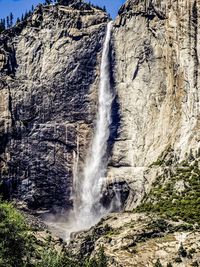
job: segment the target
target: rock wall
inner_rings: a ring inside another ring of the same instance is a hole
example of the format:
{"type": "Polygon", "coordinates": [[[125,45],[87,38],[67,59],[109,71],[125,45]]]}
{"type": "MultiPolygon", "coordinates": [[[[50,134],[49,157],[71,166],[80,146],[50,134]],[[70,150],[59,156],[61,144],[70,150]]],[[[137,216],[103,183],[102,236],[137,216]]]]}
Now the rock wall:
{"type": "Polygon", "coordinates": [[[38,6],[34,13],[25,21],[6,31],[0,36],[0,105],[0,177],[3,182],[1,187],[5,197],[16,197],[27,203],[29,208],[41,208],[52,211],[59,208],[69,208],[72,204],[71,196],[73,180],[73,171],[76,166],[78,153],[81,162],[85,155],[92,134],[93,124],[95,120],[97,95],[99,76],[100,58],[108,17],[106,13],[79,1],[69,1],[68,5],[38,6]]]}
{"type": "MultiPolygon", "coordinates": [[[[71,195],[73,184],[73,177],[79,157],[79,166],[81,167],[85,157],[95,120],[101,51],[108,17],[104,12],[78,0],[74,1],[62,1],[63,5],[39,6],[30,18],[3,33],[0,38],[0,88],[1,92],[0,97],[0,172],[4,195],[20,198],[31,208],[45,208],[49,210],[59,207],[72,207],[71,195]]],[[[113,121],[109,143],[110,158],[108,172],[108,186],[103,194],[103,201],[106,206],[117,190],[120,191],[124,203],[129,194],[126,209],[133,209],[149,191],[154,180],[162,173],[170,170],[176,164],[191,155],[195,156],[199,148],[200,135],[199,78],[199,10],[200,1],[194,0],[167,1],[163,0],[128,0],[121,8],[118,16],[114,22],[113,33],[113,54],[111,58],[113,79],[113,87],[116,92],[116,99],[113,104],[113,121]]]]}
{"type": "Polygon", "coordinates": [[[200,145],[200,108],[199,104],[200,90],[199,61],[200,46],[198,41],[200,37],[200,1],[190,0],[167,1],[163,0],[128,0],[121,8],[114,24],[113,42],[115,62],[113,61],[115,86],[119,101],[120,119],[118,133],[113,149],[108,176],[112,182],[126,181],[133,190],[126,207],[132,209],[142,198],[149,189],[152,182],[159,173],[165,171],[174,163],[182,160],[191,152],[194,156],[200,145]]]}

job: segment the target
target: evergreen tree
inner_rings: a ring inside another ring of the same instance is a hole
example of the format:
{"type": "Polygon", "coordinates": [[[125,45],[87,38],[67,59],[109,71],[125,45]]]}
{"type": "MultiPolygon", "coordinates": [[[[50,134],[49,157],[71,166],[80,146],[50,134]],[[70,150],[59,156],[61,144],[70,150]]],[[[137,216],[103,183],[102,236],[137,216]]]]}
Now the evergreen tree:
{"type": "Polygon", "coordinates": [[[183,246],[182,242],[181,245],[180,245],[178,253],[179,253],[179,256],[184,257],[188,256],[187,255],[187,252],[183,246]]]}
{"type": "Polygon", "coordinates": [[[50,5],[52,2],[52,0],[45,0],[45,4],[50,5]]]}
{"type": "Polygon", "coordinates": [[[9,17],[10,21],[10,27],[14,26],[13,25],[13,21],[14,17],[12,11],[10,14],[10,19],[9,17]]]}
{"type": "Polygon", "coordinates": [[[156,263],[155,263],[154,267],[163,267],[163,266],[160,261],[160,259],[157,259],[156,263]]]}
{"type": "Polygon", "coordinates": [[[3,19],[1,19],[0,24],[0,33],[5,30],[5,25],[3,19]]]}
{"type": "Polygon", "coordinates": [[[24,17],[24,19],[25,21],[28,17],[28,12],[26,11],[24,17]]]}
{"type": "Polygon", "coordinates": [[[29,9],[28,13],[28,17],[31,16],[32,13],[29,9]]]}
{"type": "Polygon", "coordinates": [[[5,17],[2,21],[4,29],[6,28],[6,26],[5,17]]]}
{"type": "Polygon", "coordinates": [[[6,27],[9,28],[10,28],[10,20],[8,15],[6,18],[6,27]]]}
{"type": "Polygon", "coordinates": [[[1,19],[0,22],[0,32],[4,31],[6,27],[5,26],[5,19],[1,19]]]}
{"type": "Polygon", "coordinates": [[[99,252],[98,253],[98,257],[99,267],[107,267],[108,263],[107,258],[105,254],[104,248],[105,247],[101,246],[99,252]]]}

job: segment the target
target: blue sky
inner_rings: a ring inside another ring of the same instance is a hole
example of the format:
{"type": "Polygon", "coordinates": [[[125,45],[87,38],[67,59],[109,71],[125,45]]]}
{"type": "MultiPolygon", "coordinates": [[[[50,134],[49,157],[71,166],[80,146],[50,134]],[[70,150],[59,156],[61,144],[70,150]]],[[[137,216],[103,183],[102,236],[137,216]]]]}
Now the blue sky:
{"type": "MultiPolygon", "coordinates": [[[[45,1],[43,0],[0,0],[0,18],[5,18],[11,11],[14,15],[15,19],[18,17],[21,17],[22,13],[25,13],[26,10],[30,10],[32,5],[36,6],[38,3],[42,3],[45,1]]],[[[117,14],[119,7],[126,1],[124,0],[89,0],[94,4],[96,4],[103,7],[105,5],[108,11],[111,15],[114,18],[117,14]]]]}

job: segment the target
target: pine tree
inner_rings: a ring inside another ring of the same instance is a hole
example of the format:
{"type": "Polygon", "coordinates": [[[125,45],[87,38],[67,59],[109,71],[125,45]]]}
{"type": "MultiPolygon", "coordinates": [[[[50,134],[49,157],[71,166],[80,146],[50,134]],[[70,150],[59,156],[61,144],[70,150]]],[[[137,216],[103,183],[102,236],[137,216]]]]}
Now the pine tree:
{"type": "Polygon", "coordinates": [[[18,17],[16,21],[16,23],[20,23],[20,18],[18,17]]]}
{"type": "Polygon", "coordinates": [[[107,267],[108,261],[107,263],[107,258],[105,254],[104,247],[102,246],[100,246],[100,249],[98,253],[98,257],[99,267],[107,267]]]}
{"type": "Polygon", "coordinates": [[[188,256],[187,255],[187,252],[183,246],[182,242],[181,245],[180,245],[178,253],[179,253],[179,256],[184,257],[188,256]]]}
{"type": "Polygon", "coordinates": [[[6,20],[2,19],[0,21],[0,33],[5,30],[5,21],[6,20]]]}
{"type": "Polygon", "coordinates": [[[9,28],[10,28],[10,20],[8,15],[6,18],[6,27],[9,28]]]}
{"type": "Polygon", "coordinates": [[[156,263],[155,263],[154,267],[163,267],[163,266],[160,261],[160,259],[157,259],[156,263]]]}
{"type": "Polygon", "coordinates": [[[45,0],[45,4],[50,5],[52,2],[52,0],[45,0]]]}
{"type": "Polygon", "coordinates": [[[0,23],[3,30],[5,30],[6,26],[5,27],[6,22],[5,24],[5,19],[1,19],[0,23]]]}
{"type": "Polygon", "coordinates": [[[28,12],[26,11],[24,17],[24,19],[25,21],[28,17],[28,12]]]}
{"type": "Polygon", "coordinates": [[[14,17],[12,11],[10,14],[10,27],[14,26],[13,25],[13,21],[14,17]]]}

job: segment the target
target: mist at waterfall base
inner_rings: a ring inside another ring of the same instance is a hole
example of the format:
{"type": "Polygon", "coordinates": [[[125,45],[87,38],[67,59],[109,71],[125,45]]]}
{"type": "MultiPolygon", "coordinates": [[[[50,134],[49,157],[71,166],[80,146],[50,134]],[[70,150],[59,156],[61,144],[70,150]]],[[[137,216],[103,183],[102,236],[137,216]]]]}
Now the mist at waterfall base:
{"type": "Polygon", "coordinates": [[[112,22],[109,22],[107,26],[106,36],[103,48],[100,73],[99,98],[97,119],[94,136],[86,159],[84,169],[82,175],[77,172],[78,167],[77,165],[74,171],[74,192],[73,199],[74,207],[67,217],[67,221],[62,217],[60,221],[48,222],[49,226],[53,228],[60,235],[66,240],[69,240],[71,232],[77,232],[88,229],[97,223],[101,218],[112,210],[113,210],[113,205],[118,206],[120,205],[120,198],[116,196],[108,208],[104,207],[101,202],[103,187],[106,183],[107,155],[108,140],[110,135],[110,126],[112,122],[111,115],[113,100],[115,96],[111,88],[110,65],[110,46],[112,26],[112,22]]]}

